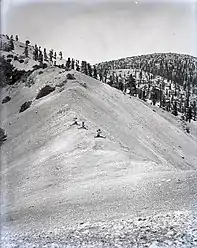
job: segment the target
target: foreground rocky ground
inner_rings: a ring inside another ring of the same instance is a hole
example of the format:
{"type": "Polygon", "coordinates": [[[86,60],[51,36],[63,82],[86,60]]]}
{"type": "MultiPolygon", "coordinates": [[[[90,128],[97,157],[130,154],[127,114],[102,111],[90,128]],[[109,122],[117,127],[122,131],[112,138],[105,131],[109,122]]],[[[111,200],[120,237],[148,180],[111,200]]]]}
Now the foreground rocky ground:
{"type": "Polygon", "coordinates": [[[54,230],[52,226],[42,232],[33,231],[24,233],[14,233],[4,230],[2,240],[2,247],[8,248],[15,247],[28,248],[32,247],[36,248],[41,247],[45,248],[50,247],[57,248],[62,247],[71,248],[80,247],[84,248],[97,247],[95,248],[104,247],[130,247],[134,248],[141,247],[148,247],[153,248],[160,247],[164,248],[165,247],[178,247],[182,248],[197,247],[197,215],[192,212],[178,212],[174,212],[145,217],[136,217],[130,220],[114,220],[106,222],[88,223],[81,223],[75,228],[67,228],[66,223],[64,227],[54,230]]]}

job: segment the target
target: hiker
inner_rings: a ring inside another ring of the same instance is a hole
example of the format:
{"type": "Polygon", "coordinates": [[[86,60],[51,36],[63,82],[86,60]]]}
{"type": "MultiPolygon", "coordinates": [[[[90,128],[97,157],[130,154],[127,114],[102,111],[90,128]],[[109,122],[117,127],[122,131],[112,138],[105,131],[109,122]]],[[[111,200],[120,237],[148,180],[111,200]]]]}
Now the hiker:
{"type": "Polygon", "coordinates": [[[87,131],[87,126],[86,128],[85,123],[86,122],[82,121],[82,126],[78,128],[81,129],[86,129],[87,131]]]}
{"type": "Polygon", "coordinates": [[[73,119],[74,121],[73,125],[72,123],[71,126],[75,125],[79,125],[77,121],[77,117],[76,117],[73,119]]]}
{"type": "Polygon", "coordinates": [[[97,135],[93,137],[98,138],[106,138],[106,137],[101,135],[102,132],[101,129],[98,129],[97,131],[97,135]]]}

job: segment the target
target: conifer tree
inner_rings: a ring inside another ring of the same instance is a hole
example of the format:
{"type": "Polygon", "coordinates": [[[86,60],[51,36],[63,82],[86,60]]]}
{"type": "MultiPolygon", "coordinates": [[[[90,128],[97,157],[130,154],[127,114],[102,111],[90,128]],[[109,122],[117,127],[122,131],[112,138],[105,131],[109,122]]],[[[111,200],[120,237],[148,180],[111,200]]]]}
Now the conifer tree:
{"type": "Polygon", "coordinates": [[[135,82],[136,82],[132,75],[133,74],[130,74],[128,84],[129,82],[130,94],[130,95],[134,95],[136,92],[136,86],[135,82]]]}
{"type": "Polygon", "coordinates": [[[9,43],[10,50],[14,50],[14,46],[13,37],[11,40],[11,37],[9,42],[10,44],[9,43]]]}
{"type": "Polygon", "coordinates": [[[59,52],[60,60],[62,60],[62,52],[61,51],[59,52]]]}
{"type": "Polygon", "coordinates": [[[87,62],[86,61],[82,61],[81,64],[81,72],[87,75],[88,73],[87,66],[87,62]]]}
{"type": "Polygon", "coordinates": [[[89,62],[87,65],[87,73],[90,77],[94,76],[92,74],[92,68],[89,62]]]}
{"type": "Polygon", "coordinates": [[[38,56],[39,55],[38,51],[39,53],[37,44],[35,44],[33,53],[34,57],[34,60],[37,61],[38,60],[38,56]]]}
{"type": "Polygon", "coordinates": [[[175,101],[173,107],[173,109],[172,114],[176,116],[178,116],[177,103],[177,101],[175,101]]]}
{"type": "Polygon", "coordinates": [[[71,64],[71,60],[69,56],[68,59],[66,62],[66,66],[67,70],[70,70],[71,64]]]}
{"type": "Polygon", "coordinates": [[[103,76],[101,72],[99,74],[99,80],[102,81],[103,81],[103,76]]]}
{"type": "Polygon", "coordinates": [[[52,48],[49,52],[49,59],[52,63],[53,57],[53,50],[52,48]]]}
{"type": "Polygon", "coordinates": [[[27,47],[30,43],[29,39],[28,41],[27,39],[25,43],[26,45],[27,47]]]}
{"type": "Polygon", "coordinates": [[[93,76],[96,80],[97,78],[97,70],[95,64],[93,67],[93,76]]]}
{"type": "Polygon", "coordinates": [[[11,35],[9,41],[9,49],[7,50],[14,50],[14,42],[13,35],[11,35]]]}
{"type": "Polygon", "coordinates": [[[111,87],[113,84],[113,76],[111,75],[109,77],[109,81],[108,83],[111,87]]]}
{"type": "Polygon", "coordinates": [[[77,60],[76,59],[76,63],[75,67],[76,65],[76,70],[79,71],[80,71],[79,61],[77,60]]]}
{"type": "Polygon", "coordinates": [[[42,66],[43,63],[43,55],[41,49],[39,52],[38,60],[42,66]]]}
{"type": "Polygon", "coordinates": [[[76,60],[72,59],[71,64],[71,69],[73,69],[74,71],[75,67],[75,61],[76,60]]]}
{"type": "Polygon", "coordinates": [[[44,60],[47,61],[48,59],[46,48],[44,48],[44,60]]]}
{"type": "Polygon", "coordinates": [[[15,38],[17,42],[19,39],[17,34],[15,38]]]}
{"type": "Polygon", "coordinates": [[[56,51],[54,54],[54,58],[56,61],[57,56],[56,51]]]}
{"type": "Polygon", "coordinates": [[[28,46],[25,46],[25,50],[24,51],[26,59],[28,56],[28,46]]]}

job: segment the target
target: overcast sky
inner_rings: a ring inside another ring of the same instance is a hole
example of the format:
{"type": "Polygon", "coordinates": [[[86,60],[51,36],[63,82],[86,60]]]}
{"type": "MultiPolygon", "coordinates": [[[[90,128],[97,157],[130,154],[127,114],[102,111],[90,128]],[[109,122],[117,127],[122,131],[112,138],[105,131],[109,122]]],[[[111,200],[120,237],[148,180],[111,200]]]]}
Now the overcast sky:
{"type": "Polygon", "coordinates": [[[53,1],[23,0],[4,0],[1,8],[3,20],[2,32],[10,34],[18,34],[20,40],[24,41],[28,38],[33,45],[37,44],[48,49],[52,48],[58,52],[62,50],[65,57],[70,56],[77,59],[84,60],[93,63],[141,54],[160,52],[170,52],[185,53],[197,56],[197,1],[154,1],[142,0],[137,2],[129,0],[72,0],[53,1]]]}

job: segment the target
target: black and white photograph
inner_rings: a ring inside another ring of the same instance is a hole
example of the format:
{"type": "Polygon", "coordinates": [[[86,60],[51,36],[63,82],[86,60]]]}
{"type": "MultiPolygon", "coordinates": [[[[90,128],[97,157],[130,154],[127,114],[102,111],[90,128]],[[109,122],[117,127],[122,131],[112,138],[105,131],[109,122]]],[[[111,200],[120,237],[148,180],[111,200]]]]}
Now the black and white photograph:
{"type": "Polygon", "coordinates": [[[5,248],[197,248],[197,0],[30,0],[0,0],[0,45],[0,208],[0,247],[5,248]]]}

